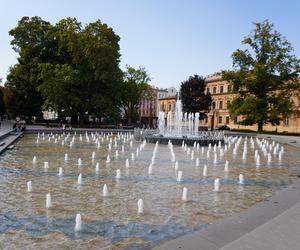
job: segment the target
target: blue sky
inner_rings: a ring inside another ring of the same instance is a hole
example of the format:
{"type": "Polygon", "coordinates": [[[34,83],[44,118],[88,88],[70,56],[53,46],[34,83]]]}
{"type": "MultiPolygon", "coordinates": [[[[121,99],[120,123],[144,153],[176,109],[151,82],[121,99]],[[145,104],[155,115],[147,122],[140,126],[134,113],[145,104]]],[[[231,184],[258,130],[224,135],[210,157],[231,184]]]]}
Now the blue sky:
{"type": "Polygon", "coordinates": [[[152,84],[161,87],[177,86],[191,75],[196,74],[204,75],[211,74],[220,70],[231,68],[231,55],[234,50],[240,47],[242,38],[247,35],[253,27],[252,22],[262,21],[268,19],[274,23],[276,29],[282,33],[293,45],[296,56],[300,58],[300,34],[299,30],[300,18],[300,1],[294,0],[253,0],[249,1],[227,0],[111,0],[43,0],[0,0],[1,11],[0,18],[0,78],[5,78],[10,66],[16,63],[16,53],[11,49],[8,31],[17,25],[18,20],[23,16],[39,16],[48,21],[54,23],[65,17],[75,17],[84,24],[99,19],[109,25],[121,38],[120,44],[121,48],[121,69],[127,64],[135,67],[142,66],[146,67],[152,79],[152,84]]]}

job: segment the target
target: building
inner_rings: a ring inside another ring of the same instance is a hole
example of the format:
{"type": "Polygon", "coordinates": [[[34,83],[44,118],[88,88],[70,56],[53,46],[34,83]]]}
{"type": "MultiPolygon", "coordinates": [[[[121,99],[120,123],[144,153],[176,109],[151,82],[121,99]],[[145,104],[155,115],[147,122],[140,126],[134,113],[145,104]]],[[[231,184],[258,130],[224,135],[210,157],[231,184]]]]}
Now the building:
{"type": "Polygon", "coordinates": [[[138,111],[139,115],[139,117],[140,125],[146,128],[154,128],[156,127],[157,119],[157,89],[153,88],[152,97],[146,99],[142,99],[139,105],[138,111]]]}
{"type": "MultiPolygon", "coordinates": [[[[171,102],[173,106],[172,106],[175,111],[175,107],[176,97],[177,91],[175,87],[171,87],[166,89],[162,89],[154,87],[152,87],[152,98],[144,99],[140,102],[138,111],[140,119],[140,123],[142,127],[149,128],[156,128],[157,124],[158,115],[161,110],[160,108],[161,104],[161,100],[163,100],[166,98],[171,102]]],[[[166,109],[167,111],[167,107],[166,105],[166,109]]]]}
{"type": "Polygon", "coordinates": [[[165,112],[165,117],[166,117],[168,112],[170,111],[174,112],[175,110],[175,106],[177,98],[177,95],[172,95],[174,96],[169,96],[162,98],[159,99],[159,111],[161,112],[165,112]]]}
{"type": "Polygon", "coordinates": [[[58,118],[58,114],[54,111],[48,110],[44,110],[46,111],[42,111],[43,115],[43,119],[48,120],[54,120],[58,118]]]}
{"type": "MultiPolygon", "coordinates": [[[[200,122],[201,127],[206,127],[209,129],[213,129],[218,128],[225,125],[233,129],[246,129],[256,131],[257,129],[257,125],[247,126],[237,124],[242,119],[238,117],[234,120],[230,118],[228,108],[228,104],[235,98],[235,94],[231,93],[231,87],[229,83],[223,80],[220,75],[216,74],[215,75],[209,76],[206,79],[207,86],[205,91],[211,93],[212,98],[212,102],[211,111],[207,114],[208,118],[200,122]]],[[[299,95],[295,95],[291,98],[293,99],[294,109],[291,115],[283,120],[278,126],[274,126],[270,124],[265,125],[264,128],[265,131],[290,132],[300,133],[300,118],[299,114],[300,108],[300,100],[299,95]]]]}

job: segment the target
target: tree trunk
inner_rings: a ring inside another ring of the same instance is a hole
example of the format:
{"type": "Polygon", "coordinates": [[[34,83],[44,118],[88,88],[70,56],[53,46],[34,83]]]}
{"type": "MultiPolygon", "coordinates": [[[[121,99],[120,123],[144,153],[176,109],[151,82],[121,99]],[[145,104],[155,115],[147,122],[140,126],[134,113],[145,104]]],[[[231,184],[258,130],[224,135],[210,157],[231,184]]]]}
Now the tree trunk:
{"type": "Polygon", "coordinates": [[[258,127],[257,132],[263,132],[263,122],[258,122],[258,127]]]}
{"type": "Polygon", "coordinates": [[[131,126],[132,122],[131,111],[129,108],[127,116],[128,120],[128,125],[131,126]]]}

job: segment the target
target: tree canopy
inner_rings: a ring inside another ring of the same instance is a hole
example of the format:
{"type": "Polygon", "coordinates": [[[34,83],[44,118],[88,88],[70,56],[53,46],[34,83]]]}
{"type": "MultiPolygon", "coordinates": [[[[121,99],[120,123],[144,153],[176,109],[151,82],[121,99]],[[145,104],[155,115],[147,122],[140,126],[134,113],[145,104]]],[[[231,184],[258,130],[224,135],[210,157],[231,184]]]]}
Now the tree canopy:
{"type": "Polygon", "coordinates": [[[43,20],[39,17],[23,17],[16,28],[12,29],[9,33],[13,38],[12,42],[13,48],[19,55],[17,64],[11,68],[6,86],[11,90],[14,106],[9,106],[12,114],[34,116],[40,115],[42,108],[55,110],[60,116],[81,116],[85,114],[93,114],[99,117],[106,116],[116,117],[119,111],[120,101],[116,92],[120,89],[122,78],[122,73],[119,67],[120,55],[119,38],[110,27],[98,20],[84,26],[74,18],[66,18],[53,25],[43,20]]]}
{"type": "Polygon", "coordinates": [[[254,23],[255,29],[251,31],[250,35],[243,39],[242,44],[249,47],[243,50],[239,49],[232,53],[233,65],[233,69],[221,72],[223,79],[231,83],[233,92],[238,95],[229,106],[229,110],[232,117],[242,116],[241,124],[247,125],[258,124],[258,131],[262,130],[264,124],[270,123],[274,125],[278,123],[291,113],[292,107],[291,95],[300,89],[298,76],[300,68],[299,60],[293,54],[293,49],[291,45],[278,31],[274,30],[274,26],[267,20],[260,23],[254,23]]]}
{"type": "Polygon", "coordinates": [[[205,93],[206,86],[205,79],[202,77],[198,75],[193,75],[195,76],[190,76],[187,80],[181,83],[180,94],[183,106],[183,111],[186,112],[190,112],[194,113],[199,112],[200,114],[200,119],[203,119],[207,117],[206,113],[209,112],[210,107],[211,105],[211,101],[212,101],[210,93],[205,93]]]}

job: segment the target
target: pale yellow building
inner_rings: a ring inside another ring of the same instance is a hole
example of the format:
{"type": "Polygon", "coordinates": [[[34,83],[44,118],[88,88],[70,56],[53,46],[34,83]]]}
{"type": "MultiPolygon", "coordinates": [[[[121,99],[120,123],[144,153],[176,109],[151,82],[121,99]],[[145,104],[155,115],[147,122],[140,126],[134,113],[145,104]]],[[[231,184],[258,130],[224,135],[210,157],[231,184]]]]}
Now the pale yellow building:
{"type": "MultiPolygon", "coordinates": [[[[207,114],[208,118],[200,122],[200,127],[206,127],[210,129],[214,129],[226,125],[232,129],[240,129],[257,130],[257,125],[249,126],[238,125],[240,118],[233,120],[229,117],[228,104],[234,99],[235,95],[231,93],[231,87],[228,82],[222,80],[221,75],[214,75],[207,78],[206,79],[207,86],[206,87],[206,91],[211,93],[212,98],[212,102],[211,111],[207,114]]],[[[300,98],[298,94],[296,94],[292,97],[293,101],[293,111],[291,115],[287,117],[277,126],[273,126],[270,124],[264,125],[264,131],[290,132],[300,133],[300,117],[299,113],[300,109],[300,98]]]]}
{"type": "Polygon", "coordinates": [[[161,112],[165,112],[165,117],[166,117],[168,112],[171,111],[175,111],[175,107],[177,96],[175,95],[171,95],[173,96],[169,96],[162,98],[159,99],[159,111],[161,112]]]}

